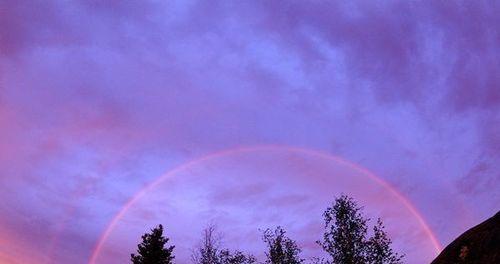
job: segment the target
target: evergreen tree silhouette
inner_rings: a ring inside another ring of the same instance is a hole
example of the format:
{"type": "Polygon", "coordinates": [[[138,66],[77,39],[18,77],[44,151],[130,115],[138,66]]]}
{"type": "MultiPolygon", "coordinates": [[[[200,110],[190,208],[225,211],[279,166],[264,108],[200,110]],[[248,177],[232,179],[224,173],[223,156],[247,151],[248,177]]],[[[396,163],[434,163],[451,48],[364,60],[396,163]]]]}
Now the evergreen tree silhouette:
{"type": "Polygon", "coordinates": [[[286,236],[286,231],[282,228],[278,226],[274,231],[269,229],[265,230],[263,237],[264,242],[266,242],[268,249],[266,253],[266,263],[271,264],[296,264],[303,263],[304,260],[299,257],[301,250],[297,245],[295,241],[291,239],[286,236]]]}
{"type": "Polygon", "coordinates": [[[157,227],[152,229],[151,233],[147,233],[142,236],[142,243],[138,244],[137,255],[131,253],[131,260],[133,264],[171,264],[173,259],[174,259],[173,250],[175,246],[170,246],[166,247],[167,242],[168,244],[169,239],[163,236],[163,227],[161,224],[157,227]]]}

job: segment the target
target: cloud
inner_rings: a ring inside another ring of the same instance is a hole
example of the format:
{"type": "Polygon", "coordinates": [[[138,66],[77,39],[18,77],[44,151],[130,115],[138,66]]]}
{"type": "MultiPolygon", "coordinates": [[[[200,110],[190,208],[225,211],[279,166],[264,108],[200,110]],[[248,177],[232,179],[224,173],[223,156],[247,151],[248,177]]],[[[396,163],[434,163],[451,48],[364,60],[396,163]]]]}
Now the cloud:
{"type": "MultiPolygon", "coordinates": [[[[498,181],[500,152],[498,132],[500,96],[499,83],[499,4],[489,2],[381,2],[361,1],[352,3],[268,1],[236,2],[212,1],[208,3],[193,1],[146,2],[96,1],[58,3],[6,1],[0,9],[0,133],[0,184],[3,188],[0,221],[4,229],[14,230],[38,246],[61,229],[62,237],[73,238],[82,245],[77,258],[83,260],[107,222],[126,200],[145,184],[176,165],[208,153],[231,147],[264,144],[283,144],[322,150],[362,165],[396,186],[422,211],[443,242],[449,241],[467,226],[497,210],[498,196],[491,196],[498,181]],[[451,226],[440,219],[463,219],[451,226]],[[60,219],[67,219],[68,225],[60,225],[60,219]],[[77,228],[89,231],[79,236],[77,228]],[[81,222],[83,227],[75,227],[74,222],[81,222]]],[[[275,205],[292,204],[300,198],[292,195],[275,197],[275,205]]],[[[214,202],[226,202],[234,193],[221,190],[214,202]]],[[[259,189],[236,189],[253,197],[260,195],[259,189]]],[[[306,171],[304,175],[321,174],[321,169],[306,171]]]]}

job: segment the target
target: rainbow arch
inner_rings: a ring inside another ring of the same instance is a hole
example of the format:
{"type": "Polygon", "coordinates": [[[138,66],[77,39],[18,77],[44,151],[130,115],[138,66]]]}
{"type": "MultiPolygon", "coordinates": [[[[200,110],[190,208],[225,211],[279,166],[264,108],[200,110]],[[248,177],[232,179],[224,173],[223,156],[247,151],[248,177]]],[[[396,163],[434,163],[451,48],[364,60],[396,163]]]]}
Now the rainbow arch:
{"type": "Polygon", "coordinates": [[[417,220],[432,243],[432,244],[437,255],[443,249],[432,230],[426,222],[421,214],[413,204],[391,184],[364,168],[356,164],[334,155],[322,151],[299,147],[283,145],[258,145],[256,146],[250,146],[227,149],[211,153],[206,155],[181,164],[175,167],[142,188],[131,197],[111,220],[104,231],[99,238],[93,250],[88,264],[95,264],[102,247],[116,225],[129,209],[141,198],[150,191],[167,179],[184,170],[201,163],[218,158],[238,154],[269,150],[269,151],[276,150],[292,153],[304,154],[328,160],[336,161],[341,164],[346,165],[362,173],[398,198],[403,204],[417,220]]]}

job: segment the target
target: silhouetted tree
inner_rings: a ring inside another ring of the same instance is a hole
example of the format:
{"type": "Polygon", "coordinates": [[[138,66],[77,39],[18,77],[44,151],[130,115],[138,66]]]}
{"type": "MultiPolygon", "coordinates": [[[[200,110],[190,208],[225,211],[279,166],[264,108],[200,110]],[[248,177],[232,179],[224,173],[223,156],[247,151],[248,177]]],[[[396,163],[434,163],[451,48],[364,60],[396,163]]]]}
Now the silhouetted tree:
{"type": "Polygon", "coordinates": [[[320,263],[351,264],[395,264],[402,263],[403,256],[394,253],[390,246],[391,241],[385,232],[384,227],[381,220],[379,219],[373,229],[373,236],[367,239],[367,220],[362,214],[362,208],[351,198],[345,195],[336,198],[332,206],[327,208],[323,215],[325,222],[325,230],[323,236],[323,240],[317,242],[331,256],[331,261],[323,261],[320,263]]]}
{"type": "Polygon", "coordinates": [[[313,257],[310,262],[313,264],[328,264],[332,263],[330,261],[326,260],[323,258],[313,257]]]}
{"type": "Polygon", "coordinates": [[[325,222],[325,230],[323,236],[323,241],[318,241],[318,244],[331,256],[333,263],[344,264],[353,264],[366,263],[365,259],[366,247],[365,239],[367,231],[366,220],[361,214],[361,209],[352,198],[343,195],[339,198],[335,198],[335,202],[332,206],[327,208],[323,214],[325,222]]]}
{"type": "Polygon", "coordinates": [[[301,250],[297,245],[295,241],[290,239],[286,236],[286,232],[282,227],[277,227],[274,231],[269,229],[265,230],[263,235],[263,239],[266,244],[268,248],[266,254],[266,263],[273,264],[296,264],[303,263],[304,260],[299,257],[301,250]]]}
{"type": "Polygon", "coordinates": [[[392,242],[383,229],[385,228],[380,218],[379,218],[376,225],[373,228],[373,236],[368,240],[367,255],[367,263],[374,264],[398,264],[402,263],[403,255],[400,255],[394,252],[391,247],[392,242]]]}
{"type": "Polygon", "coordinates": [[[232,252],[226,249],[221,251],[220,251],[218,255],[219,257],[219,263],[222,264],[249,264],[256,263],[256,258],[251,255],[246,255],[240,251],[236,251],[232,252]]]}
{"type": "Polygon", "coordinates": [[[137,254],[139,255],[131,254],[131,260],[133,264],[170,264],[174,258],[173,252],[174,246],[170,246],[166,247],[167,242],[168,244],[169,239],[163,236],[163,227],[161,224],[157,227],[152,229],[151,233],[147,233],[142,236],[142,243],[138,245],[137,254]]]}
{"type": "Polygon", "coordinates": [[[248,264],[255,263],[256,259],[251,255],[246,255],[240,251],[236,251],[232,252],[227,249],[221,249],[221,235],[217,233],[216,229],[214,225],[209,225],[203,232],[203,236],[198,247],[193,250],[192,259],[193,263],[198,264],[248,264]]]}
{"type": "Polygon", "coordinates": [[[220,243],[220,235],[216,233],[215,225],[211,225],[203,230],[202,238],[198,247],[194,249],[192,255],[192,259],[193,263],[198,264],[215,264],[219,263],[218,258],[220,243]]]}

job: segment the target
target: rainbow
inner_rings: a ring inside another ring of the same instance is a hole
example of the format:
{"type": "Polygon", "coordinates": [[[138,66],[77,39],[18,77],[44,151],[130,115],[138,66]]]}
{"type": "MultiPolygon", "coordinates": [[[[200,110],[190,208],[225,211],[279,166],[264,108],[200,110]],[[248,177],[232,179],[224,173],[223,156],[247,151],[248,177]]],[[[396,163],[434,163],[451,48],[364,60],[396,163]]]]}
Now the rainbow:
{"type": "Polygon", "coordinates": [[[147,193],[167,179],[172,177],[178,173],[191,167],[207,161],[222,157],[229,156],[237,154],[254,152],[259,151],[285,151],[291,153],[304,154],[323,159],[334,161],[352,168],[360,172],[381,186],[395,196],[406,207],[419,223],[432,244],[437,255],[441,251],[442,247],[436,236],[431,229],[415,206],[403,195],[394,187],[387,182],[366,169],[358,165],[338,157],[322,151],[292,146],[280,145],[260,145],[256,146],[242,147],[228,149],[215,152],[184,163],[177,166],[148,184],[136,193],[126,202],[115,216],[111,220],[99,238],[93,250],[88,264],[95,264],[101,250],[105,242],[119,221],[134,204],[147,193]]]}

